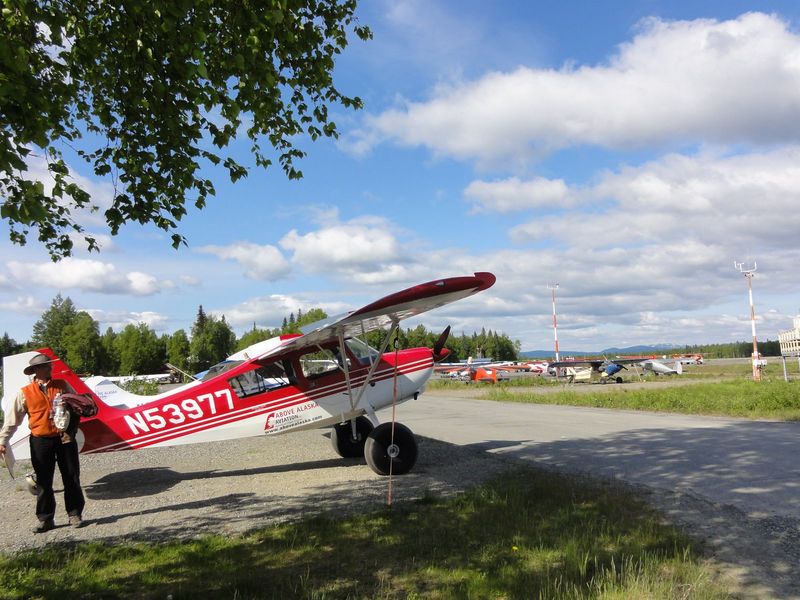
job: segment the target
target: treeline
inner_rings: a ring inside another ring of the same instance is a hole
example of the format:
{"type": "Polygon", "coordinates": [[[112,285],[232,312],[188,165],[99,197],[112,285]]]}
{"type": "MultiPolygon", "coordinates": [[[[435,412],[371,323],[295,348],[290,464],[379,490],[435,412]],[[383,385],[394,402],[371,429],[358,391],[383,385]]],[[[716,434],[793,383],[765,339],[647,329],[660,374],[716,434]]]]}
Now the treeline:
{"type": "MultiPolygon", "coordinates": [[[[737,342],[712,344],[688,345],[671,350],[670,353],[702,354],[706,358],[742,358],[751,357],[753,350],[753,346],[752,341],[741,341],[737,342]]],[[[758,341],[758,351],[763,356],[780,356],[779,340],[758,341]]]]}
{"type": "MultiPolygon", "coordinates": [[[[59,294],[34,325],[31,340],[20,344],[5,333],[0,340],[0,357],[48,346],[78,374],[127,375],[164,372],[167,362],[189,373],[200,372],[221,361],[231,354],[258,342],[286,333],[300,333],[300,327],[328,317],[322,309],[315,308],[304,313],[300,310],[285,317],[280,328],[253,328],[238,338],[224,318],[207,314],[201,305],[189,333],[181,328],[171,334],[158,335],[152,328],[143,323],[128,325],[117,333],[110,327],[101,333],[98,323],[86,311],[78,311],[69,297],[64,298],[59,294]]],[[[519,342],[513,342],[504,334],[483,330],[471,335],[451,336],[446,345],[453,360],[482,356],[503,360],[515,360],[519,352],[519,342]]],[[[399,331],[399,347],[433,346],[440,334],[427,331],[422,325],[399,331]]],[[[386,332],[375,331],[368,334],[366,342],[378,348],[386,332]]]]}
{"type": "MultiPolygon", "coordinates": [[[[463,331],[460,335],[450,334],[444,347],[451,351],[446,360],[451,361],[465,360],[470,357],[489,357],[495,360],[517,360],[520,352],[520,342],[511,340],[507,335],[489,330],[482,329],[480,333],[475,333],[467,336],[463,331]]],[[[440,336],[441,332],[428,331],[424,326],[420,325],[415,328],[399,329],[399,349],[421,346],[433,347],[440,336]]],[[[367,334],[365,341],[374,348],[379,348],[385,336],[385,331],[374,331],[367,334]]],[[[392,350],[391,345],[386,351],[392,350]]]]}

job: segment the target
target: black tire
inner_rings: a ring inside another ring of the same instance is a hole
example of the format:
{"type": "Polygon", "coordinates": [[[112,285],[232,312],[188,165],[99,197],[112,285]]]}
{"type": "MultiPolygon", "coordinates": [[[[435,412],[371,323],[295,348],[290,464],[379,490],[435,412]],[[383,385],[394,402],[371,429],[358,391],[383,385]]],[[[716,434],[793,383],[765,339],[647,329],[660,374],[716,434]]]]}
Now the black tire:
{"type": "Polygon", "coordinates": [[[364,450],[366,441],[368,436],[373,429],[371,421],[366,416],[360,416],[356,418],[356,425],[357,439],[354,440],[352,436],[352,427],[350,421],[343,423],[334,425],[332,430],[330,439],[334,450],[338,455],[344,458],[359,458],[364,456],[364,450]]]}
{"type": "Polygon", "coordinates": [[[616,377],[616,383],[619,384],[623,383],[623,378],[621,377],[616,377]]]}
{"type": "Polygon", "coordinates": [[[388,422],[375,427],[369,435],[365,446],[364,453],[367,463],[373,471],[380,475],[390,475],[390,468],[393,475],[400,475],[409,472],[416,462],[418,451],[416,440],[414,435],[408,427],[398,423],[394,423],[394,448],[392,448],[392,423],[388,422]],[[396,456],[390,456],[396,452],[396,456]]]}

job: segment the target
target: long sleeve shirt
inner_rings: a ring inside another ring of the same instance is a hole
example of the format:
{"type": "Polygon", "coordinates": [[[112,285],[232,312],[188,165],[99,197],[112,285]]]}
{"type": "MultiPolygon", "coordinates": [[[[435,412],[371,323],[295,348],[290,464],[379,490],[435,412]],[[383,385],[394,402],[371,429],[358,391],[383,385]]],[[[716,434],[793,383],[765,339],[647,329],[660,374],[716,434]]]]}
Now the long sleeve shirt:
{"type": "MultiPolygon", "coordinates": [[[[0,445],[7,446],[10,439],[17,430],[28,413],[27,409],[25,395],[21,388],[14,401],[4,413],[4,423],[2,429],[0,429],[0,445]]],[[[74,393],[73,389],[67,382],[62,380],[62,384],[66,387],[69,393],[74,393]]],[[[49,383],[39,382],[40,387],[46,392],[49,383]]]]}

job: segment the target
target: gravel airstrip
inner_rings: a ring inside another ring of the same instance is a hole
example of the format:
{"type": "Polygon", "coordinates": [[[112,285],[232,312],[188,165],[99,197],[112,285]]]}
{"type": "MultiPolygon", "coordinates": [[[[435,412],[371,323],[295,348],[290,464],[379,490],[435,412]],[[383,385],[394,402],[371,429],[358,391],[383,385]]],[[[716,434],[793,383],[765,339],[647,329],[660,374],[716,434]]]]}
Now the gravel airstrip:
{"type": "MultiPolygon", "coordinates": [[[[24,481],[25,465],[21,460],[15,469],[17,478],[13,481],[4,467],[0,478],[0,551],[7,553],[57,542],[96,540],[115,542],[139,540],[159,541],[190,538],[208,533],[233,534],[283,521],[298,520],[321,512],[344,513],[381,508],[388,499],[388,478],[375,475],[362,460],[340,458],[334,453],[326,430],[309,430],[288,435],[81,456],[82,483],[87,502],[84,514],[85,526],[76,530],[67,526],[59,473],[55,477],[57,509],[55,530],[34,536],[29,530],[35,524],[34,501],[24,481]]],[[[412,473],[392,479],[392,503],[402,503],[430,492],[447,497],[509,468],[510,461],[471,449],[464,449],[426,438],[418,438],[419,459],[412,473]]]]}

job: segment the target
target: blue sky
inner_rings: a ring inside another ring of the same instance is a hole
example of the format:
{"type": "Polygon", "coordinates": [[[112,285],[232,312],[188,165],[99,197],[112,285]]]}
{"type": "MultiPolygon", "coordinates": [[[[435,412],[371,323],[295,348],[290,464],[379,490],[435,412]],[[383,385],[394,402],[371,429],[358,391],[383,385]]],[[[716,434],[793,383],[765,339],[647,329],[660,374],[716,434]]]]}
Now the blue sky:
{"type": "MultiPolygon", "coordinates": [[[[354,40],[338,61],[335,74],[340,90],[365,100],[364,111],[333,110],[342,135],[338,141],[297,141],[310,155],[299,164],[305,178],[288,182],[280,171],[255,171],[235,185],[213,171],[217,195],[203,211],[191,211],[181,225],[190,247],[174,251],[167,236],[154,228],[130,225],[114,238],[89,214],[86,227],[103,241],[101,253],[76,252],[73,258],[54,265],[34,241],[21,248],[9,244],[6,223],[0,224],[0,330],[23,342],[58,292],[99,321],[102,329],[144,321],[160,333],[190,328],[199,306],[225,317],[239,334],[253,326],[276,327],[287,313],[318,307],[337,314],[418,282],[488,270],[499,278],[493,289],[418,319],[431,329],[451,324],[457,334],[486,327],[507,333],[527,350],[552,348],[551,282],[557,282],[560,348],[585,351],[644,343],[693,343],[747,340],[750,336],[746,281],[734,268],[734,260],[758,263],[754,287],[759,339],[776,339],[800,308],[800,201],[800,6],[795,2],[472,2],[374,0],[362,3],[357,15],[375,32],[372,42],[354,40]]],[[[92,177],[84,164],[72,162],[73,171],[101,206],[111,198],[110,184],[92,177]]],[[[244,139],[233,148],[245,161],[249,143],[244,139]]]]}

